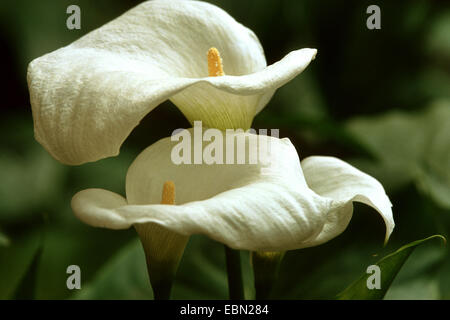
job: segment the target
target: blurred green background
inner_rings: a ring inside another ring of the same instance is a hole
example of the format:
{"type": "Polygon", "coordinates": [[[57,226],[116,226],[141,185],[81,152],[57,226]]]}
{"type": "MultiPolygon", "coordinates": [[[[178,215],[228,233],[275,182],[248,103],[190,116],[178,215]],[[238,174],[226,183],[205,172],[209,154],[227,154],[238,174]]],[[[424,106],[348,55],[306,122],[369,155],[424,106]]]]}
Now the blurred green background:
{"type": "MultiPolygon", "coordinates": [[[[318,56],[306,71],[278,91],[267,107],[255,119],[254,128],[280,128],[280,136],[290,138],[296,146],[301,158],[314,154],[340,157],[379,179],[385,187],[393,203],[396,228],[388,245],[383,248],[384,224],[375,211],[363,205],[356,204],[352,221],[344,233],[328,243],[318,247],[288,252],[281,266],[280,278],[273,293],[274,299],[333,298],[383,255],[411,241],[439,233],[448,238],[450,227],[450,7],[447,1],[381,1],[283,0],[212,1],[256,33],[264,47],[268,63],[273,63],[292,50],[305,47],[318,48],[318,56]],[[366,9],[372,3],[381,7],[381,30],[368,30],[366,9]]],[[[77,191],[95,186],[124,194],[126,170],[133,160],[149,144],[172,133],[174,129],[190,125],[170,102],[164,103],[145,118],[123,145],[120,156],[76,167],[64,166],[49,156],[33,138],[33,124],[26,81],[26,67],[31,60],[65,45],[114,18],[140,2],[128,0],[40,0],[17,0],[0,2],[0,39],[2,66],[0,115],[0,299],[24,298],[51,299],[81,298],[92,299],[147,299],[153,297],[147,278],[144,256],[134,230],[118,231],[92,228],[79,222],[71,212],[70,199],[77,191]],[[82,290],[69,291],[66,286],[66,267],[72,264],[80,265],[82,274],[82,290]],[[81,30],[68,30],[66,8],[73,3],[81,7],[81,30]]],[[[202,236],[193,236],[180,267],[173,293],[173,298],[196,299],[227,299],[227,286],[223,246],[202,236]]],[[[450,266],[449,249],[435,241],[418,248],[403,267],[385,299],[450,299],[450,266]]],[[[252,296],[252,276],[247,257],[248,253],[242,252],[247,296],[252,296]]]]}

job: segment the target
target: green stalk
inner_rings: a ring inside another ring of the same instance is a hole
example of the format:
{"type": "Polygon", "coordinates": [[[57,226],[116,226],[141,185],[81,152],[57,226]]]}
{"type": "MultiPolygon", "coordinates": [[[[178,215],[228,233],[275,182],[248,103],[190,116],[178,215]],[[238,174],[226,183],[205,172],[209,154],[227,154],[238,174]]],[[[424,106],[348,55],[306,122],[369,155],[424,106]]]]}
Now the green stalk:
{"type": "Polygon", "coordinates": [[[229,299],[232,300],[244,300],[245,298],[244,293],[242,272],[240,256],[240,251],[232,249],[225,245],[226,264],[228,277],[229,299]]]}
{"type": "Polygon", "coordinates": [[[252,252],[251,256],[251,260],[254,272],[255,292],[257,300],[265,299],[269,299],[274,285],[278,277],[279,269],[281,262],[285,252],[265,252],[261,251],[259,252],[252,252]]]}

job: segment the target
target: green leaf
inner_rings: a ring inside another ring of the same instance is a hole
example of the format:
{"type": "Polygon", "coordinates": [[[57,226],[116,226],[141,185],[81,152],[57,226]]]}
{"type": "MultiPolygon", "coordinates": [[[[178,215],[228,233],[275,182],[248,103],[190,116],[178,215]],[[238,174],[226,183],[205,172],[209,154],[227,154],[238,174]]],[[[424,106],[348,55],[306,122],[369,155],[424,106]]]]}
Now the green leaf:
{"type": "Polygon", "coordinates": [[[343,300],[359,299],[363,300],[367,299],[368,300],[382,299],[405,262],[416,247],[434,238],[439,238],[446,242],[446,239],[440,235],[434,235],[427,238],[409,243],[396,251],[386,256],[375,264],[380,268],[381,274],[381,289],[368,289],[367,285],[367,281],[371,274],[364,273],[360,278],[337,296],[338,299],[343,300]]]}
{"type": "Polygon", "coordinates": [[[153,299],[153,294],[149,282],[145,261],[145,256],[139,240],[134,240],[123,248],[108,262],[99,270],[98,274],[90,284],[84,285],[82,282],[80,291],[75,294],[74,299],[153,299]]]}
{"type": "MultiPolygon", "coordinates": [[[[223,245],[201,236],[192,236],[188,244],[181,262],[172,291],[172,299],[226,299],[228,295],[227,288],[227,277],[226,277],[223,245]]],[[[145,256],[140,242],[137,238],[126,245],[102,267],[98,271],[92,282],[84,284],[82,279],[81,290],[73,295],[74,299],[153,299],[153,294],[149,281],[146,267],[145,256]]]]}
{"type": "Polygon", "coordinates": [[[411,113],[395,111],[387,113],[378,117],[358,117],[348,122],[347,127],[375,156],[378,160],[355,159],[351,162],[359,168],[380,180],[389,191],[400,188],[409,183],[413,182],[422,193],[430,197],[439,205],[444,208],[450,208],[450,201],[448,195],[450,191],[450,155],[448,151],[450,147],[450,100],[441,100],[435,102],[421,112],[411,113]]]}
{"type": "Polygon", "coordinates": [[[8,224],[12,223],[17,224],[26,220],[39,219],[40,214],[48,209],[54,208],[56,202],[64,196],[63,186],[65,179],[67,168],[52,158],[33,138],[33,129],[28,119],[21,119],[18,115],[7,119],[1,119],[2,133],[0,137],[0,143],[2,147],[0,154],[0,175],[2,179],[0,186],[0,220],[6,231],[8,224]]]}
{"type": "Polygon", "coordinates": [[[39,241],[40,233],[36,231],[21,237],[11,237],[11,244],[7,247],[0,247],[0,299],[11,299],[15,293],[22,280],[26,275],[39,247],[40,242],[39,241]]]}
{"type": "Polygon", "coordinates": [[[13,299],[18,300],[30,300],[35,298],[36,290],[37,279],[38,269],[41,259],[43,248],[43,240],[41,236],[38,247],[35,252],[32,260],[29,266],[27,271],[20,282],[20,283],[16,289],[13,299]]]}
{"type": "Polygon", "coordinates": [[[35,58],[56,49],[73,41],[89,31],[102,25],[130,8],[131,4],[126,1],[112,3],[106,0],[98,1],[94,2],[86,0],[77,1],[77,5],[80,6],[82,13],[82,26],[81,30],[68,30],[65,26],[65,21],[68,16],[66,12],[67,7],[72,4],[71,1],[64,0],[56,2],[52,0],[44,0],[37,3],[30,2],[26,0],[19,0],[13,5],[3,0],[0,6],[0,20],[12,28],[6,32],[13,39],[22,39],[13,42],[20,62],[19,69],[20,74],[24,74],[27,64],[35,58]],[[52,14],[52,9],[61,14],[52,14]],[[39,31],[35,28],[39,24],[39,31]],[[16,19],[12,18],[17,15],[16,19]]]}
{"type": "Polygon", "coordinates": [[[9,246],[10,242],[9,238],[3,233],[0,230],[0,247],[2,247],[9,246]]]}
{"type": "Polygon", "coordinates": [[[439,12],[430,24],[429,29],[430,31],[427,36],[427,44],[426,49],[430,55],[434,58],[441,58],[442,60],[450,58],[450,35],[448,31],[450,27],[450,9],[444,10],[439,12]]]}
{"type": "Polygon", "coordinates": [[[98,275],[98,270],[102,268],[111,257],[115,257],[116,253],[134,236],[132,230],[125,230],[121,231],[95,228],[85,225],[80,222],[69,212],[61,212],[67,216],[64,220],[59,223],[53,220],[46,229],[45,243],[38,274],[38,278],[36,292],[36,299],[67,299],[78,290],[69,290],[66,285],[66,281],[69,276],[66,272],[68,266],[73,265],[78,265],[81,270],[81,286],[82,288],[98,275]]]}

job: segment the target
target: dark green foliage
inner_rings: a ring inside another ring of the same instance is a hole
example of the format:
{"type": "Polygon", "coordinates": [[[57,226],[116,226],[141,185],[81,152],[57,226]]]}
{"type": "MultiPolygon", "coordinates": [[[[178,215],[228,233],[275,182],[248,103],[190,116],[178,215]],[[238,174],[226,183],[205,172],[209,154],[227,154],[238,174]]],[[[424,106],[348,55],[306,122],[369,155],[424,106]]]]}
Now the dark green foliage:
{"type": "MultiPolygon", "coordinates": [[[[304,47],[318,48],[318,56],[303,74],[278,90],[269,104],[255,119],[254,128],[279,128],[281,136],[292,140],[302,158],[314,154],[338,156],[374,176],[383,183],[392,201],[396,227],[387,247],[383,248],[384,224],[374,210],[362,205],[355,205],[354,216],[347,230],[337,238],[321,246],[287,252],[280,266],[280,274],[270,296],[276,299],[332,299],[382,257],[408,243],[437,233],[449,237],[450,219],[450,7],[446,1],[376,1],[382,12],[382,29],[371,31],[366,28],[366,7],[374,1],[256,0],[212,1],[255,32],[261,40],[269,64],[277,61],[291,50],[304,47]]],[[[83,224],[75,218],[70,209],[70,198],[81,189],[98,187],[124,194],[125,178],[128,167],[139,152],[158,139],[170,135],[174,129],[189,125],[180,112],[167,101],[145,118],[126,141],[118,157],[76,167],[63,166],[49,156],[33,138],[33,124],[26,83],[26,67],[32,59],[63,46],[119,15],[140,1],[76,1],[82,9],[82,30],[69,31],[65,26],[65,10],[73,1],[65,0],[19,1],[0,2],[0,40],[2,64],[2,100],[0,110],[0,299],[24,298],[49,299],[83,298],[90,299],[152,299],[152,291],[148,284],[144,254],[133,230],[119,231],[96,229],[83,224]],[[69,291],[66,286],[66,267],[73,264],[80,265],[82,272],[81,290],[69,291]],[[45,227],[45,239],[39,239],[45,227]]],[[[172,296],[176,299],[224,299],[228,297],[226,271],[223,246],[201,236],[193,236],[190,241],[179,269],[172,296]]],[[[450,259],[448,247],[442,247],[433,241],[419,246],[399,271],[384,299],[450,299],[450,259]]],[[[253,279],[248,253],[242,252],[245,297],[254,297],[253,279]]],[[[396,254],[408,254],[412,247],[396,254]]]]}

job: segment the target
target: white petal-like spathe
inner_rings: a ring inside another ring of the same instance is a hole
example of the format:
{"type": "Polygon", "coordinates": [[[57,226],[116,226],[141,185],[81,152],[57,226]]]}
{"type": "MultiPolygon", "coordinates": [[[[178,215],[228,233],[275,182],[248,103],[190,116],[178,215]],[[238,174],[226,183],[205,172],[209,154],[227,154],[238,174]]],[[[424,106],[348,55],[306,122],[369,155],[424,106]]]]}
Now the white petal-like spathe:
{"type": "Polygon", "coordinates": [[[386,227],[386,232],[385,241],[387,241],[395,226],[391,207],[393,207],[381,184],[374,178],[364,173],[347,163],[339,159],[333,157],[317,156],[314,156],[303,159],[301,163],[304,175],[309,187],[320,196],[326,197],[335,201],[338,208],[330,213],[323,231],[315,240],[317,244],[325,242],[333,238],[345,230],[352,216],[353,210],[352,201],[360,202],[370,206],[377,210],[384,220],[386,227]],[[347,204],[342,207],[342,203],[347,204]]]}
{"type": "MultiPolygon", "coordinates": [[[[312,177],[311,183],[316,189],[310,188],[305,180],[295,148],[288,139],[280,139],[263,137],[261,141],[270,141],[269,161],[263,164],[222,165],[218,164],[176,165],[171,161],[171,151],[176,143],[167,138],[159,141],[142,152],[129,169],[127,176],[127,205],[121,204],[114,208],[110,205],[105,206],[107,199],[112,197],[110,191],[95,189],[83,190],[74,196],[72,202],[73,209],[78,218],[90,225],[116,229],[127,228],[136,223],[156,223],[183,235],[204,234],[233,248],[251,250],[277,251],[303,248],[317,245],[329,240],[342,232],[350,220],[353,200],[359,200],[356,195],[366,195],[372,202],[366,203],[373,206],[379,205],[376,199],[385,197],[382,187],[377,195],[374,187],[371,194],[366,193],[364,183],[372,183],[362,175],[362,190],[353,189],[357,193],[350,197],[343,197],[329,187],[317,187],[314,183],[318,178],[312,177]],[[176,188],[176,205],[159,205],[162,185],[167,180],[174,181],[176,188]],[[95,216],[96,209],[101,215],[101,219],[95,216]]],[[[250,139],[251,135],[245,134],[246,139],[250,139]]],[[[337,186],[347,188],[344,183],[337,186]]],[[[353,175],[356,182],[358,175],[353,175]]],[[[251,144],[249,149],[255,151],[251,144]]],[[[306,164],[309,172],[308,160],[306,164]]]]}
{"type": "Polygon", "coordinates": [[[304,49],[292,52],[274,65],[267,67],[262,47],[253,32],[237,22],[224,11],[212,5],[197,1],[173,1],[146,1],[116,19],[67,46],[32,61],[28,70],[28,83],[35,127],[35,138],[60,162],[75,165],[119,154],[120,145],[145,115],[165,100],[171,99],[191,122],[201,119],[205,126],[221,128],[248,128],[255,114],[261,110],[278,88],[304,70],[317,53],[315,49],[304,49]],[[206,53],[210,47],[217,47],[223,59],[226,77],[208,77],[206,53]]]}

